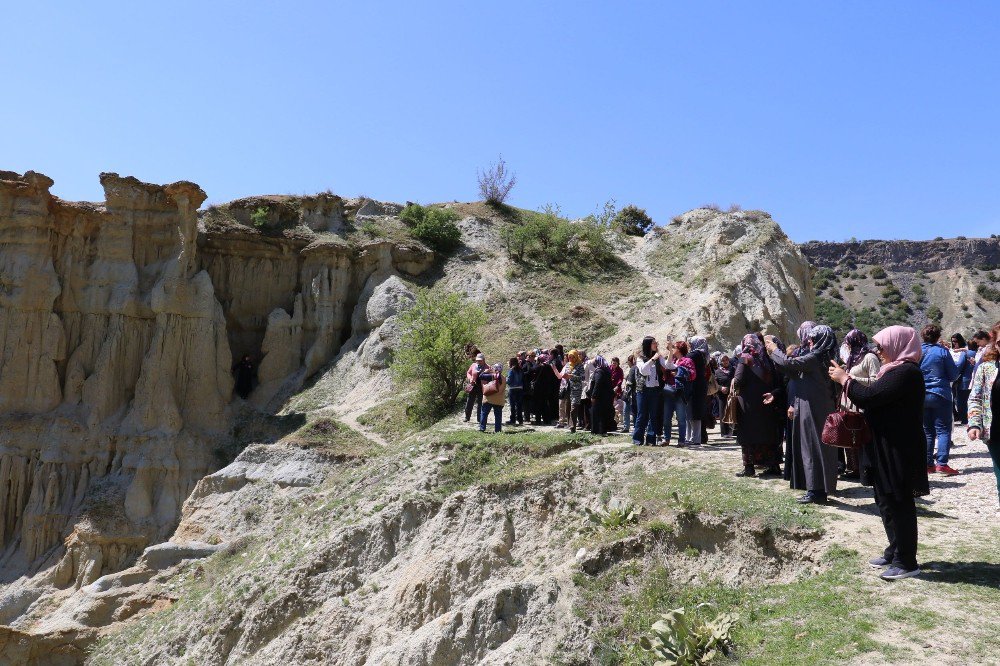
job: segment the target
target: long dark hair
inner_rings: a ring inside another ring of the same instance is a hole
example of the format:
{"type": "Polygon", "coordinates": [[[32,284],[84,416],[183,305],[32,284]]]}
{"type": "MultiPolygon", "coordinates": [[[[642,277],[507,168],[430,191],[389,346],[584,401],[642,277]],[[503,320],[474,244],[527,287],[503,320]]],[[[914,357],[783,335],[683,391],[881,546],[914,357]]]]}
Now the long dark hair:
{"type": "Polygon", "coordinates": [[[655,341],[655,337],[651,336],[646,336],[642,341],[642,350],[641,355],[644,361],[648,361],[653,355],[652,346],[655,341]]]}

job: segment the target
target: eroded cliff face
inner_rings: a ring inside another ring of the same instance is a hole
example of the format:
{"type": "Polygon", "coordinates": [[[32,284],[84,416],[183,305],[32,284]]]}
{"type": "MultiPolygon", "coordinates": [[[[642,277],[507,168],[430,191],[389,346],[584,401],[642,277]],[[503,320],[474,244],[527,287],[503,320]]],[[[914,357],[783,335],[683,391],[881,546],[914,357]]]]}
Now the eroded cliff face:
{"type": "Polygon", "coordinates": [[[167,539],[176,526],[182,505],[198,481],[220,466],[215,451],[231,443],[235,410],[231,369],[235,357],[247,353],[260,360],[258,383],[248,402],[270,409],[333,358],[353,333],[352,320],[360,300],[400,270],[415,276],[429,266],[434,255],[418,244],[347,242],[343,236],[343,206],[338,196],[320,195],[300,206],[299,233],[267,235],[248,228],[199,232],[198,209],[207,195],[190,181],[158,186],[110,173],[100,175],[107,199],[103,204],[65,202],[50,194],[52,180],[41,174],[0,172],[0,547],[0,624],[15,624],[48,590],[79,587],[131,565],[147,546],[167,539]]]}

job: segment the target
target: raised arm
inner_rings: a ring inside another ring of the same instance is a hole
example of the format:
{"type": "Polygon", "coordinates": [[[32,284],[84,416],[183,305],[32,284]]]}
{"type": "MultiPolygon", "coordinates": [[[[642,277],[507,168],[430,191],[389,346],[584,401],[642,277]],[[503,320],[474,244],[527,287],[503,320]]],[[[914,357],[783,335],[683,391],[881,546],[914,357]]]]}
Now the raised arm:
{"type": "Polygon", "coordinates": [[[816,355],[812,353],[808,353],[800,357],[789,358],[781,349],[774,349],[769,355],[777,368],[784,374],[790,374],[794,372],[801,372],[811,365],[814,365],[817,361],[816,355]]]}

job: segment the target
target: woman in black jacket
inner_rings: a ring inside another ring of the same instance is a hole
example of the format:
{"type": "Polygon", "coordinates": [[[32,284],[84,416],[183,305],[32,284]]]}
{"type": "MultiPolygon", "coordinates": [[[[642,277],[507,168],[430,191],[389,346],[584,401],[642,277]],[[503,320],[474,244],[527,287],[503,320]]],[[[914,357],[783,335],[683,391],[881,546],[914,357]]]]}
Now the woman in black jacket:
{"type": "Polygon", "coordinates": [[[863,449],[861,459],[862,483],[874,486],[874,495],[889,543],[882,556],[869,561],[874,568],[886,568],[880,576],[888,581],[915,576],[920,573],[917,561],[918,532],[914,497],[930,494],[925,462],[926,446],[923,430],[924,379],[918,364],[921,357],[921,340],[914,328],[892,325],[874,336],[882,364],[875,381],[867,385],[853,380],[835,361],[831,361],[830,379],[844,386],[850,402],[863,409],[874,440],[863,449]]]}
{"type": "Polygon", "coordinates": [[[688,340],[690,351],[687,356],[693,362],[695,369],[695,376],[692,386],[692,393],[688,409],[687,437],[689,445],[698,445],[703,444],[707,434],[704,425],[709,413],[708,390],[708,347],[707,340],[702,337],[692,337],[688,340]]]}
{"type": "Polygon", "coordinates": [[[603,356],[598,355],[594,360],[594,368],[592,380],[591,408],[590,421],[592,434],[604,435],[609,431],[614,430],[615,424],[613,402],[614,398],[609,365],[603,356]]]}

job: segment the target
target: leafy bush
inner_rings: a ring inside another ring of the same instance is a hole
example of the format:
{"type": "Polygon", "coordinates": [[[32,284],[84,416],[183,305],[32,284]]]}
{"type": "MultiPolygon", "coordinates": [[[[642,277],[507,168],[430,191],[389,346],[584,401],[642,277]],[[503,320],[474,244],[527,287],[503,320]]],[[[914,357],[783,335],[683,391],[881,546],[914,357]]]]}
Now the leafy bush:
{"type": "Polygon", "coordinates": [[[582,261],[601,265],[615,258],[614,249],[605,234],[605,230],[595,219],[587,219],[573,223],[561,217],[557,207],[549,206],[537,213],[524,212],[518,221],[508,223],[501,230],[501,239],[509,259],[520,264],[539,264],[550,268],[567,266],[572,267],[582,261]]]}
{"type": "Polygon", "coordinates": [[[895,309],[883,310],[879,311],[870,307],[866,307],[856,311],[841,302],[827,298],[817,298],[815,306],[816,320],[824,322],[833,328],[839,337],[843,337],[851,328],[857,327],[870,335],[891,324],[905,324],[908,318],[906,312],[895,309]]]}
{"type": "Polygon", "coordinates": [[[442,254],[448,254],[455,250],[461,243],[461,232],[455,222],[458,217],[455,212],[447,209],[422,207],[418,204],[409,203],[400,214],[400,218],[409,226],[414,237],[420,240],[432,249],[442,254]]]}
{"type": "Polygon", "coordinates": [[[631,204],[626,206],[616,214],[611,223],[612,227],[628,235],[642,236],[649,232],[653,227],[654,223],[651,217],[647,214],[645,210],[631,204]]]}
{"type": "Polygon", "coordinates": [[[496,164],[492,164],[489,168],[478,172],[478,183],[480,195],[485,202],[496,205],[503,204],[516,183],[516,174],[508,171],[506,163],[501,154],[496,164]]]}
{"type": "Polygon", "coordinates": [[[397,384],[415,387],[414,403],[408,413],[417,422],[428,423],[449,413],[456,405],[468,365],[464,349],[467,342],[479,339],[479,332],[486,320],[485,312],[480,306],[466,301],[460,295],[423,289],[418,295],[415,306],[399,315],[403,331],[402,341],[391,366],[397,384]]]}
{"type": "Polygon", "coordinates": [[[651,655],[657,666],[699,666],[710,663],[719,656],[728,654],[732,644],[731,633],[738,619],[735,614],[719,614],[712,620],[703,620],[696,612],[712,604],[699,604],[690,616],[683,608],[678,608],[661,615],[661,619],[652,625],[649,636],[640,638],[640,649],[651,655]]]}
{"type": "Polygon", "coordinates": [[[385,234],[383,232],[371,219],[363,221],[359,228],[360,231],[372,237],[379,237],[385,234]]]}
{"type": "Polygon", "coordinates": [[[254,210],[251,214],[251,222],[255,228],[260,229],[268,225],[269,221],[269,210],[265,207],[261,206],[254,210]]]}
{"type": "Polygon", "coordinates": [[[943,312],[937,305],[929,307],[926,314],[929,320],[934,323],[940,323],[943,317],[943,312]]]}
{"type": "Polygon", "coordinates": [[[625,500],[617,498],[611,498],[606,505],[596,511],[585,509],[588,519],[592,522],[600,526],[613,529],[637,522],[643,512],[643,508],[625,500]]]}
{"type": "Polygon", "coordinates": [[[876,266],[870,270],[870,274],[872,278],[877,279],[884,279],[888,276],[886,272],[881,266],[876,266]]]}
{"type": "Polygon", "coordinates": [[[977,287],[976,291],[978,295],[987,300],[1000,303],[1000,290],[997,289],[989,285],[980,283],[977,287]]]}

